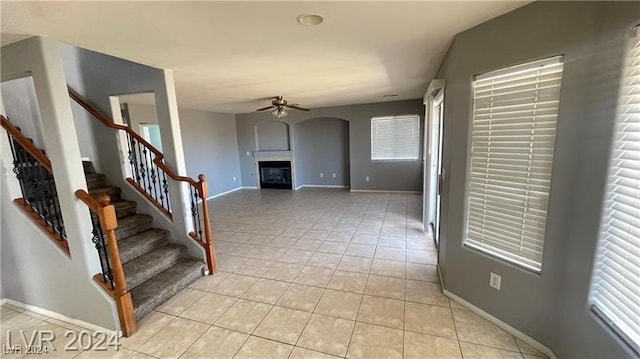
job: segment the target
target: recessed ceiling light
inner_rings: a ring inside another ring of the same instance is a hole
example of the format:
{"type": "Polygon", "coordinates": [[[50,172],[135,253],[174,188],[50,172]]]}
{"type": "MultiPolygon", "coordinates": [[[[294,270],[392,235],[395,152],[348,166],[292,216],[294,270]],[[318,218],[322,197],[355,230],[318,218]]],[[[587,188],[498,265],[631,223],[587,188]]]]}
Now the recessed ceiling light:
{"type": "Polygon", "coordinates": [[[303,14],[297,17],[297,21],[301,24],[307,26],[311,26],[318,25],[323,22],[323,17],[317,14],[303,14]]]}
{"type": "Polygon", "coordinates": [[[393,94],[386,94],[381,97],[385,98],[392,97],[396,97],[400,95],[396,93],[393,94]]]}

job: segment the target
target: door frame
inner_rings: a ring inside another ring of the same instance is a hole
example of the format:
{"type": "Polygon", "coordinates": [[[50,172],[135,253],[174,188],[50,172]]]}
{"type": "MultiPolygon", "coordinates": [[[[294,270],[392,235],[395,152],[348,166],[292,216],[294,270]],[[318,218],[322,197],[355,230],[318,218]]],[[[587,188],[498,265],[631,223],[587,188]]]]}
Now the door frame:
{"type": "MultiPolygon", "coordinates": [[[[434,189],[437,191],[438,181],[432,181],[431,178],[433,173],[431,168],[434,160],[434,155],[431,150],[432,146],[432,129],[433,121],[438,118],[435,112],[435,106],[439,97],[444,96],[446,81],[443,79],[433,79],[429,85],[422,102],[425,106],[425,112],[426,116],[424,136],[423,141],[424,144],[423,157],[423,224],[425,233],[430,231],[430,219],[435,212],[435,207],[436,203],[432,203],[430,196],[434,189]]],[[[443,130],[442,126],[440,126],[440,134],[443,130]]],[[[440,230],[435,227],[434,230],[440,230]]]]}

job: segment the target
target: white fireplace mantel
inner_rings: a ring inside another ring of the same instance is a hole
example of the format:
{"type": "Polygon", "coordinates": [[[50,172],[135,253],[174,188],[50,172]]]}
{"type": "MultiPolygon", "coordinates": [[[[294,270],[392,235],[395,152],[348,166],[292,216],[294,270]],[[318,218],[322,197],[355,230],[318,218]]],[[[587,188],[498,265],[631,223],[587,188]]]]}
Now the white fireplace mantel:
{"type": "Polygon", "coordinates": [[[291,171],[292,189],[296,190],[296,178],[295,163],[292,151],[254,151],[253,154],[255,165],[255,170],[256,176],[255,176],[257,188],[261,188],[260,185],[260,180],[259,161],[289,161],[291,164],[291,171]]]}

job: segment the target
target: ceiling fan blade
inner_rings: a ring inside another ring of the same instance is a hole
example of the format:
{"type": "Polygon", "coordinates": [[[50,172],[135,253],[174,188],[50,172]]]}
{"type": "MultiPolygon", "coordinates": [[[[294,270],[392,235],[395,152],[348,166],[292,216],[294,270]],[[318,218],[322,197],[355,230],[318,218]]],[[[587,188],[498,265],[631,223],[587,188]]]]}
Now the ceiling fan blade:
{"type": "Polygon", "coordinates": [[[257,112],[260,111],[264,111],[272,109],[274,109],[277,107],[272,105],[267,107],[261,108],[256,110],[257,112]]]}
{"type": "Polygon", "coordinates": [[[309,111],[309,109],[304,108],[294,105],[286,105],[287,108],[291,108],[297,110],[305,111],[309,111]]]}

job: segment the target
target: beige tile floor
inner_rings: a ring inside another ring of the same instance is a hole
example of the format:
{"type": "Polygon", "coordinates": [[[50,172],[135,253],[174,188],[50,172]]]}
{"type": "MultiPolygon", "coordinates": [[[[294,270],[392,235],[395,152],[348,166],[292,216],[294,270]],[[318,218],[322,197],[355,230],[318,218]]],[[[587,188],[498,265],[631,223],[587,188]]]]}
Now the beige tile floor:
{"type": "MultiPolygon", "coordinates": [[[[138,332],[131,338],[123,338],[121,352],[100,353],[101,357],[144,358],[324,358],[384,359],[401,358],[539,358],[545,355],[442,295],[435,264],[437,259],[433,240],[421,230],[421,199],[419,195],[354,193],[338,190],[243,190],[212,200],[212,221],[219,262],[219,273],[201,278],[141,321],[138,332]]],[[[13,307],[3,306],[3,327],[19,327],[57,324],[27,313],[17,313],[13,307]]],[[[78,357],[93,357],[95,352],[74,353],[78,357]]]]}

